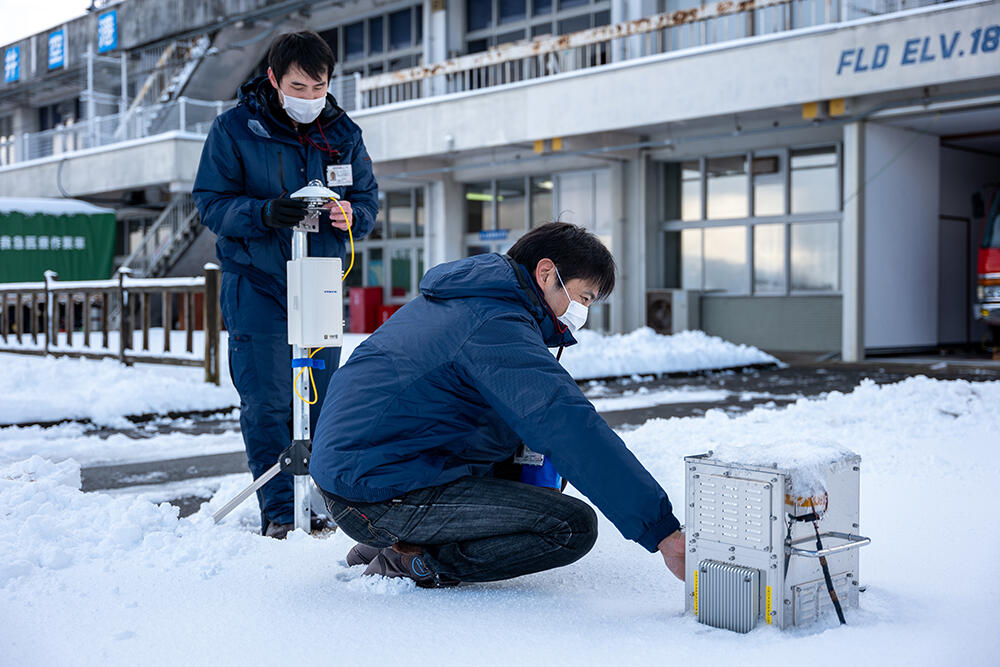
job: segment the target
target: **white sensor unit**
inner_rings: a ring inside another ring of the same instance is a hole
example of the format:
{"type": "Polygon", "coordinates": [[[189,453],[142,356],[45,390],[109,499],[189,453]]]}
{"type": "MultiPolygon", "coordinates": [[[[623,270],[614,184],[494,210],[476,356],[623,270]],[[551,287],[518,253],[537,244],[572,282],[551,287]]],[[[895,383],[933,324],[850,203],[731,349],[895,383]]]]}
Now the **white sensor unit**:
{"type": "Polygon", "coordinates": [[[288,341],[290,345],[306,348],[327,347],[338,347],[343,345],[343,304],[342,263],[340,258],[307,257],[288,261],[287,265],[288,341]]]}

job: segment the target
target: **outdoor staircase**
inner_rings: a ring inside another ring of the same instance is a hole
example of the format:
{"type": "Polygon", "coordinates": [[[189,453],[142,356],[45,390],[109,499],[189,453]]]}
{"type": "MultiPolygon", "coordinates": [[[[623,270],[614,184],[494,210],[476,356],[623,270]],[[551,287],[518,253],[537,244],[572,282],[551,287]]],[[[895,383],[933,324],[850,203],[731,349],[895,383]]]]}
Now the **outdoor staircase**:
{"type": "Polygon", "coordinates": [[[124,261],[121,265],[130,269],[134,277],[159,277],[165,275],[173,265],[196,240],[201,230],[199,215],[191,193],[184,192],[176,194],[145,234],[140,243],[124,261]]]}

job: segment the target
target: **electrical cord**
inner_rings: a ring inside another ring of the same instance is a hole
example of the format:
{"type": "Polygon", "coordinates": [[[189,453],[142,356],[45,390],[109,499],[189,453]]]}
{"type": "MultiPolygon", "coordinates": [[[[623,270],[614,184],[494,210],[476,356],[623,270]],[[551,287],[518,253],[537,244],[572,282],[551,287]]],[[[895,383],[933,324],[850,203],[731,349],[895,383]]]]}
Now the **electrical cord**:
{"type": "Polygon", "coordinates": [[[347,276],[349,275],[353,267],[355,259],[355,252],[352,228],[352,224],[340,202],[337,198],[333,200],[335,202],[343,215],[348,226],[347,230],[349,235],[351,255],[351,259],[348,268],[343,274],[342,281],[346,281],[347,276]]]}
{"type": "MultiPolygon", "coordinates": [[[[295,377],[293,383],[293,391],[298,398],[309,405],[315,405],[318,400],[318,395],[312,366],[303,366],[295,377]],[[311,384],[313,400],[308,400],[301,395],[298,391],[297,386],[299,379],[308,367],[309,374],[309,380],[311,384]]],[[[307,358],[312,359],[315,354],[326,348],[324,347],[314,348],[307,358]]]]}

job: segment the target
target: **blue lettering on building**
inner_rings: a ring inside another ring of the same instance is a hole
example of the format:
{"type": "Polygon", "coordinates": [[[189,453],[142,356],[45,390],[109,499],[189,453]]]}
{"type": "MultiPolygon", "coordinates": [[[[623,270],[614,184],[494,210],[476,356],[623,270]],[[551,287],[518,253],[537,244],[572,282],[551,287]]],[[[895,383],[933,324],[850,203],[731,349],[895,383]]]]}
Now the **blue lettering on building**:
{"type": "Polygon", "coordinates": [[[950,43],[946,40],[946,35],[942,34],[940,36],[941,52],[943,59],[950,59],[955,50],[960,34],[957,30],[952,36],[950,43]]]}
{"type": "Polygon", "coordinates": [[[837,76],[847,73],[860,74],[884,69],[888,66],[893,53],[900,53],[899,65],[906,66],[967,57],[982,57],[981,54],[994,54],[1000,52],[1000,25],[987,25],[978,27],[963,36],[962,31],[957,31],[908,38],[900,44],[877,43],[873,46],[864,45],[843,49],[840,54],[836,69],[837,76]]]}
{"type": "Polygon", "coordinates": [[[116,49],[118,45],[118,39],[117,10],[113,10],[102,14],[98,17],[98,52],[102,53],[116,49]]]}
{"type": "Polygon", "coordinates": [[[20,78],[19,62],[20,46],[15,46],[7,49],[4,55],[4,77],[5,83],[10,83],[17,82],[20,78]]]}
{"type": "Polygon", "coordinates": [[[64,66],[65,62],[65,33],[62,28],[49,34],[48,39],[48,69],[56,69],[64,66]]]}
{"type": "Polygon", "coordinates": [[[876,70],[884,68],[887,63],[890,51],[888,44],[878,44],[875,49],[871,69],[876,70]]]}
{"type": "Polygon", "coordinates": [[[914,38],[906,41],[904,48],[901,64],[906,65],[915,64],[920,42],[920,38],[914,38]]]}

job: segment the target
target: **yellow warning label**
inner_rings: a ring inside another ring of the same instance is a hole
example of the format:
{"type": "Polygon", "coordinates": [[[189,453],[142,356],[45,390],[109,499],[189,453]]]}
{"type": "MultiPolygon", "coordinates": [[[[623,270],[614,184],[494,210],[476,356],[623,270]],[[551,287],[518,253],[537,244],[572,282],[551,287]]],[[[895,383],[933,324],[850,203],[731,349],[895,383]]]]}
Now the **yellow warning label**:
{"type": "Polygon", "coordinates": [[[766,590],[766,603],[765,620],[767,624],[772,624],[772,587],[767,585],[766,590]]]}
{"type": "Polygon", "coordinates": [[[695,615],[698,615],[699,595],[699,572],[697,568],[693,572],[693,607],[695,615]]]}

